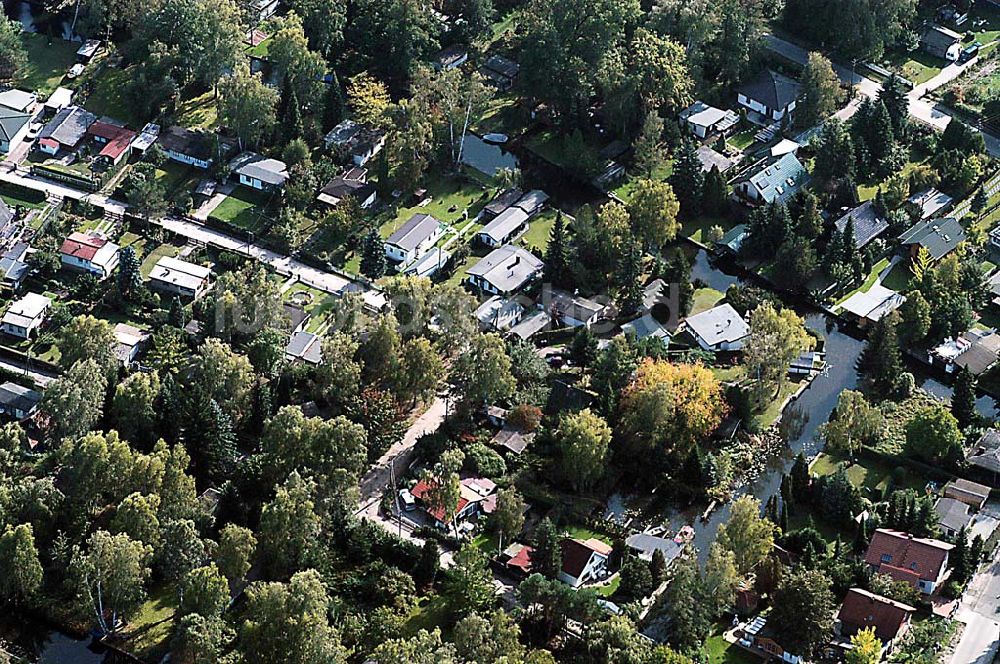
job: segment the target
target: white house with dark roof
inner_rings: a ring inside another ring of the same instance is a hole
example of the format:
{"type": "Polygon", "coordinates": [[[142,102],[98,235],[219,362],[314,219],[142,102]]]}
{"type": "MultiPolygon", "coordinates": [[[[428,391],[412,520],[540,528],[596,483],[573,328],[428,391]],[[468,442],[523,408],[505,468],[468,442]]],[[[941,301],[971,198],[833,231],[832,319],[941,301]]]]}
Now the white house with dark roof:
{"type": "Polygon", "coordinates": [[[387,258],[399,263],[408,263],[417,259],[432,247],[442,235],[444,230],[444,225],[432,215],[417,213],[412,216],[384,242],[384,248],[387,258]]]}
{"type": "Polygon", "coordinates": [[[690,132],[699,139],[705,139],[717,134],[724,134],[733,128],[739,121],[739,117],[734,111],[727,109],[721,109],[708,105],[701,101],[696,101],[678,115],[682,123],[687,126],[690,132]]]}
{"type": "Polygon", "coordinates": [[[504,298],[498,295],[494,295],[481,304],[476,310],[475,315],[481,329],[488,331],[496,331],[503,332],[509,330],[521,321],[527,311],[526,307],[515,298],[504,298]]]}
{"type": "Polygon", "coordinates": [[[801,86],[797,81],[774,71],[768,69],[737,88],[737,100],[740,105],[752,112],[747,117],[755,120],[755,114],[763,117],[766,123],[777,122],[794,112],[798,100],[801,95],[801,86]]]}
{"type": "Polygon", "coordinates": [[[490,294],[509,295],[521,289],[542,273],[544,262],[527,250],[513,245],[506,245],[494,250],[467,271],[467,281],[474,287],[490,294]]]}
{"type": "Polygon", "coordinates": [[[750,326],[730,304],[726,303],[689,317],[681,324],[681,330],[690,333],[702,349],[709,351],[738,351],[742,349],[750,334],[750,326]]]}
{"type": "Polygon", "coordinates": [[[27,339],[31,337],[36,329],[44,322],[45,316],[52,303],[49,297],[36,293],[27,293],[23,297],[11,304],[0,320],[0,330],[7,334],[23,339],[27,339]]]}
{"type": "Polygon", "coordinates": [[[735,189],[746,200],[753,205],[787,202],[791,197],[810,181],[809,173],[794,153],[788,153],[775,160],[770,161],[753,174],[736,183],[735,189]]]}
{"type": "Polygon", "coordinates": [[[240,184],[261,191],[276,191],[283,188],[289,176],[285,162],[271,158],[266,158],[256,153],[250,152],[244,152],[230,162],[230,168],[240,184]]]}
{"type": "Polygon", "coordinates": [[[962,35],[954,31],[939,25],[932,23],[926,26],[920,37],[920,46],[926,52],[936,57],[954,62],[959,58],[962,48],[962,35]]]}
{"type": "Polygon", "coordinates": [[[344,120],[324,136],[324,144],[328,150],[338,149],[344,151],[351,159],[356,166],[362,167],[366,165],[368,161],[382,150],[387,139],[384,132],[365,127],[351,120],[344,120]]]}
{"type": "Polygon", "coordinates": [[[211,274],[211,268],[192,263],[170,256],[165,256],[160,258],[154,266],[149,276],[151,287],[161,291],[178,295],[195,300],[204,293],[208,286],[211,274]]]}
{"type": "Polygon", "coordinates": [[[363,210],[372,206],[377,200],[377,192],[375,186],[367,181],[367,170],[360,167],[354,167],[343,174],[333,178],[322,188],[317,196],[317,200],[331,207],[335,207],[348,198],[353,198],[363,210]]]}
{"type": "Polygon", "coordinates": [[[132,364],[144,348],[151,336],[149,332],[124,323],[118,323],[114,329],[114,333],[116,341],[115,352],[116,356],[123,365],[128,366],[132,364]]]}
{"type": "Polygon", "coordinates": [[[0,384],[0,413],[18,420],[23,420],[34,414],[40,403],[42,396],[39,392],[9,381],[0,384]]]}
{"type": "Polygon", "coordinates": [[[562,563],[558,576],[559,580],[574,588],[578,588],[585,583],[600,580],[608,575],[607,566],[613,548],[605,542],[592,538],[585,540],[568,538],[561,541],[562,563]]]}
{"type": "Polygon", "coordinates": [[[560,325],[573,328],[584,326],[589,327],[598,321],[607,308],[606,305],[563,290],[549,288],[545,286],[539,305],[560,325]]]}
{"type": "Polygon", "coordinates": [[[432,61],[433,67],[439,71],[446,71],[455,69],[461,66],[467,62],[469,58],[469,51],[464,45],[456,44],[445,48],[438,52],[434,57],[432,61]]]}

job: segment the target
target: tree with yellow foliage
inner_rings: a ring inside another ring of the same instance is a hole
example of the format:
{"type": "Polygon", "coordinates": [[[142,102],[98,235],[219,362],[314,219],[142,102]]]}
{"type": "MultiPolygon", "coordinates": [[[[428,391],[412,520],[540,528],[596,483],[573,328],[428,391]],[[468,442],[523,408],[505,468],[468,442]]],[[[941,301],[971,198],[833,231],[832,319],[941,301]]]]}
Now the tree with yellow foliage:
{"type": "Polygon", "coordinates": [[[861,630],[851,638],[851,645],[853,646],[846,654],[845,659],[848,664],[878,664],[881,659],[882,642],[876,637],[874,627],[869,627],[861,630]]]}

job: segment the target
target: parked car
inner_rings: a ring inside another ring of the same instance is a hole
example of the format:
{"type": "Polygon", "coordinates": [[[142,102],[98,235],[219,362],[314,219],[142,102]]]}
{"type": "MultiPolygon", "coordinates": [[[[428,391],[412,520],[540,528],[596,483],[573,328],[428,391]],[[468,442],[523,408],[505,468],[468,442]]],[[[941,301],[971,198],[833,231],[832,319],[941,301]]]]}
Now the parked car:
{"type": "Polygon", "coordinates": [[[963,64],[969,61],[978,55],[980,48],[982,45],[978,40],[962,50],[958,59],[958,64],[963,64]]]}

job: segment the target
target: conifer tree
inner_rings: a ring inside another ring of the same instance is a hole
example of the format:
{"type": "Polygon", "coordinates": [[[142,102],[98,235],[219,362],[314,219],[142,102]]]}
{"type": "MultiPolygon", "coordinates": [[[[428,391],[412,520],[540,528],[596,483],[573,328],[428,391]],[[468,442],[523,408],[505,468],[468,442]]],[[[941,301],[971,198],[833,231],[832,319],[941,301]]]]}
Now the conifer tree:
{"type": "Polygon", "coordinates": [[[976,397],[975,379],[971,372],[965,367],[961,367],[956,376],[951,405],[952,413],[958,422],[960,428],[964,430],[978,420],[975,407],[976,397]]]}
{"type": "Polygon", "coordinates": [[[669,181],[680,203],[681,216],[691,218],[700,212],[703,193],[704,179],[701,162],[697,155],[696,146],[691,138],[686,138],[682,143],[677,155],[669,181]]]}
{"type": "Polygon", "coordinates": [[[724,176],[716,165],[713,165],[705,177],[703,188],[702,205],[704,213],[711,216],[717,216],[725,210],[728,204],[729,191],[727,182],[724,176]]]}
{"type": "Polygon", "coordinates": [[[864,378],[873,397],[883,399],[893,396],[903,370],[902,359],[897,339],[896,315],[882,317],[872,328],[865,347],[858,359],[858,369],[864,378]]]}
{"type": "Polygon", "coordinates": [[[345,111],[345,102],[337,73],[333,72],[331,81],[328,85],[324,107],[323,122],[324,131],[328,132],[338,125],[344,119],[345,111]]]}
{"type": "Polygon", "coordinates": [[[370,279],[375,280],[385,275],[387,263],[381,238],[376,229],[371,229],[362,242],[362,254],[359,268],[362,274],[370,279]]]}
{"type": "Polygon", "coordinates": [[[642,253],[636,243],[632,243],[630,249],[621,257],[617,278],[619,287],[622,312],[626,314],[633,314],[642,306],[643,297],[642,270],[642,253]]]}
{"type": "Polygon", "coordinates": [[[570,251],[564,218],[561,211],[557,211],[556,217],[545,253],[544,271],[546,281],[559,288],[564,288],[568,286],[570,273],[570,251]]]}
{"type": "Polygon", "coordinates": [[[121,297],[125,300],[132,300],[135,298],[142,287],[142,278],[139,261],[134,249],[131,245],[122,248],[119,254],[119,264],[117,276],[117,286],[121,297]]]}

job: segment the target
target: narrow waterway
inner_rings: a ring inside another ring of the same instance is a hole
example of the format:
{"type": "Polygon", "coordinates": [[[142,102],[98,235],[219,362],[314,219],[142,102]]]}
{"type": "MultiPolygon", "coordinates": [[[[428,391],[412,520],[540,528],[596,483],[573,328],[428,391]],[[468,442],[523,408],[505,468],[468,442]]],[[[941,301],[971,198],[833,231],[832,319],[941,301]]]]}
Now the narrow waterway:
{"type": "Polygon", "coordinates": [[[105,648],[89,637],[75,637],[51,628],[37,621],[18,618],[14,616],[0,617],[0,636],[12,649],[15,654],[41,664],[123,664],[125,658],[105,648]]]}

